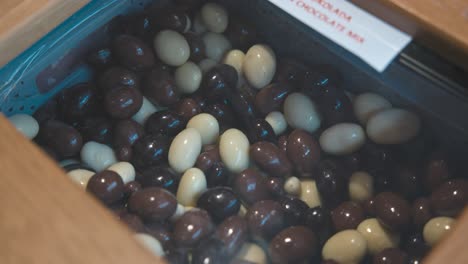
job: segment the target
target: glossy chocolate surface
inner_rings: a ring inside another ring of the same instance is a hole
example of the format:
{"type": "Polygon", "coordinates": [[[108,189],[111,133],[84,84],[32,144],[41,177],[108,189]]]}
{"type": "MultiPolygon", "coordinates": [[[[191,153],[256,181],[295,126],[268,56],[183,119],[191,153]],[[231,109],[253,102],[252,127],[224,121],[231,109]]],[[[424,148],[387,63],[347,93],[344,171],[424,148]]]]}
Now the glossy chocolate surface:
{"type": "Polygon", "coordinates": [[[260,174],[260,172],[254,169],[247,169],[235,176],[232,183],[233,189],[239,197],[243,202],[249,205],[262,200],[266,200],[271,198],[271,195],[266,185],[266,181],[265,177],[260,174]]]}
{"type": "Polygon", "coordinates": [[[264,171],[268,174],[275,177],[284,177],[290,175],[292,171],[292,165],[287,157],[277,146],[270,142],[262,141],[253,144],[250,148],[250,156],[257,165],[264,171]]]}
{"type": "Polygon", "coordinates": [[[106,204],[111,204],[116,202],[123,198],[124,194],[124,184],[121,177],[116,173],[112,171],[104,170],[104,171],[97,173],[91,177],[87,185],[87,191],[91,193],[96,197],[106,204]]]}
{"type": "Polygon", "coordinates": [[[317,240],[313,231],[306,227],[302,226],[292,226],[282,231],[274,237],[269,246],[269,251],[271,256],[272,262],[276,264],[289,263],[303,263],[308,261],[317,253],[317,240]]]}
{"type": "Polygon", "coordinates": [[[194,247],[198,245],[200,241],[209,236],[214,230],[214,225],[208,213],[205,210],[195,209],[187,212],[183,215],[176,221],[174,225],[173,238],[176,244],[180,247],[190,248],[194,247]]]}
{"type": "Polygon", "coordinates": [[[120,35],[115,38],[113,42],[113,50],[118,61],[124,66],[128,68],[136,71],[140,71],[146,69],[150,67],[154,64],[155,60],[154,54],[152,49],[148,45],[138,38],[128,35],[120,35]]]}
{"type": "Polygon", "coordinates": [[[214,187],[204,192],[198,199],[197,203],[197,207],[206,210],[211,216],[213,220],[218,223],[229,217],[237,214],[240,208],[241,204],[239,200],[236,195],[230,187],[214,187]]]}
{"type": "Polygon", "coordinates": [[[398,195],[394,193],[388,192],[383,192],[378,194],[375,198],[375,202],[376,214],[379,221],[387,227],[393,230],[400,231],[405,230],[408,226],[410,224],[411,210],[409,203],[405,199],[398,195]]]}
{"type": "Polygon", "coordinates": [[[303,130],[293,130],[289,135],[287,141],[287,153],[288,157],[293,164],[298,175],[302,177],[312,177],[315,169],[321,156],[321,151],[318,143],[316,139],[314,139],[312,135],[307,132],[303,130]]]}
{"type": "Polygon", "coordinates": [[[272,200],[262,200],[252,205],[247,211],[246,218],[251,235],[256,239],[262,240],[263,239],[268,241],[276,235],[286,224],[285,220],[285,214],[280,203],[272,200]]]}
{"type": "Polygon", "coordinates": [[[131,195],[128,202],[128,206],[130,211],[138,215],[143,219],[147,221],[155,221],[164,220],[168,218],[173,215],[177,207],[177,201],[174,195],[168,191],[164,189],[156,187],[148,187],[131,195]]]}

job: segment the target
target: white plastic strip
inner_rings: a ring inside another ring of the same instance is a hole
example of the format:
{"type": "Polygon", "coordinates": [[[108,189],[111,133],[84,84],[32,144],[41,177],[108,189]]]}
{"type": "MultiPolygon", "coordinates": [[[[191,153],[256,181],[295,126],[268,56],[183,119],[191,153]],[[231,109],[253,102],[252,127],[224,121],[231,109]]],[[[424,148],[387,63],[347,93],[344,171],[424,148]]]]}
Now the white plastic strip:
{"type": "Polygon", "coordinates": [[[344,0],[268,0],[284,10],[299,20],[356,55],[378,71],[382,72],[402,49],[411,41],[412,37],[350,3],[344,0]]]}

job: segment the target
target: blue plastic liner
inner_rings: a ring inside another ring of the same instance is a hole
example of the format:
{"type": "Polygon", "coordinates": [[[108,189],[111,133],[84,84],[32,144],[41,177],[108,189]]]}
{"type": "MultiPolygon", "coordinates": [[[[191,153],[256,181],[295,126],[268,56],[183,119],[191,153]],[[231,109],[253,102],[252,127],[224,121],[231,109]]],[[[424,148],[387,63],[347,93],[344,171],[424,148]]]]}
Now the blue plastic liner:
{"type": "Polygon", "coordinates": [[[84,55],[92,48],[98,46],[107,40],[107,23],[116,16],[140,10],[151,1],[115,0],[94,0],[80,10],[12,61],[0,69],[0,111],[9,116],[16,113],[32,113],[41,105],[59,91],[76,83],[89,80],[92,74],[90,70],[83,62],[84,55]]]}

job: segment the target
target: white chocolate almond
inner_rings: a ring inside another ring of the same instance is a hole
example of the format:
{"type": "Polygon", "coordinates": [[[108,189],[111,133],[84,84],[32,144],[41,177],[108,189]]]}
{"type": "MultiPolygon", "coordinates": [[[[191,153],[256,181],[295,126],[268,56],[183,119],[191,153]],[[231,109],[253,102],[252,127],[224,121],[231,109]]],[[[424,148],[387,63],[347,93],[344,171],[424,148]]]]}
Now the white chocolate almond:
{"type": "Polygon", "coordinates": [[[245,261],[252,263],[260,264],[264,264],[268,263],[267,257],[265,252],[261,247],[256,244],[248,242],[243,244],[243,245],[235,257],[235,259],[237,259],[245,261]]]}
{"type": "Polygon", "coordinates": [[[302,180],[301,183],[301,189],[299,198],[303,201],[311,208],[316,207],[321,205],[321,201],[319,193],[316,184],[317,183],[313,180],[302,180]]]}
{"type": "Polygon", "coordinates": [[[225,56],[222,62],[222,63],[233,66],[236,70],[238,74],[238,76],[241,76],[242,74],[242,67],[245,56],[244,52],[240,50],[230,50],[225,56]]]}
{"type": "Polygon", "coordinates": [[[320,126],[321,122],[321,118],[318,111],[316,106],[307,96],[301,93],[291,93],[286,99],[284,103],[283,110],[284,115],[287,122],[291,127],[304,130],[310,133],[312,133],[317,130],[320,126]]]}
{"type": "Polygon", "coordinates": [[[242,67],[244,75],[249,83],[254,87],[258,89],[261,89],[270,83],[272,80],[276,71],[276,56],[273,50],[267,45],[258,44],[251,47],[247,52],[242,67]]]}
{"type": "Polygon", "coordinates": [[[177,32],[172,30],[163,30],[157,34],[154,40],[154,48],[159,59],[163,62],[171,66],[180,66],[184,64],[189,59],[190,53],[190,48],[188,43],[184,36],[177,32]]]}
{"type": "Polygon", "coordinates": [[[366,172],[362,171],[357,171],[352,174],[349,180],[349,196],[352,201],[361,202],[365,201],[373,196],[373,177],[366,172]]]}
{"type": "Polygon", "coordinates": [[[8,118],[10,122],[14,125],[17,130],[29,139],[32,139],[36,137],[39,131],[39,125],[35,118],[29,115],[23,114],[17,114],[8,118]]]}
{"type": "Polygon", "coordinates": [[[356,124],[350,123],[340,123],[332,126],[323,131],[319,139],[320,145],[324,152],[334,155],[343,155],[350,154],[360,149],[364,145],[366,137],[364,131],[361,126],[356,124]]]}
{"type": "Polygon", "coordinates": [[[393,109],[384,110],[372,116],[369,120],[366,127],[367,134],[372,141],[379,144],[400,144],[408,141],[418,134],[421,126],[421,121],[417,115],[409,111],[403,109],[391,108],[393,109]]]}
{"type": "Polygon", "coordinates": [[[276,111],[269,113],[265,118],[265,119],[271,126],[273,130],[276,135],[280,135],[285,132],[287,128],[287,124],[286,120],[284,116],[281,112],[277,111],[276,111]]]}
{"type": "Polygon", "coordinates": [[[176,221],[188,210],[190,209],[186,209],[186,207],[179,203],[178,203],[176,211],[170,218],[170,220],[174,222],[175,221],[176,221]]]}
{"type": "Polygon", "coordinates": [[[364,93],[355,97],[353,101],[353,106],[355,115],[359,121],[362,125],[366,125],[369,119],[375,114],[384,110],[392,108],[391,104],[388,100],[381,96],[377,94],[373,93],[364,93]]]}
{"type": "Polygon", "coordinates": [[[357,230],[360,233],[364,236],[367,242],[368,250],[370,254],[376,254],[385,249],[388,248],[398,247],[399,241],[400,239],[399,234],[391,232],[391,231],[383,227],[376,218],[371,218],[365,220],[358,225],[357,230]]]}
{"type": "Polygon", "coordinates": [[[322,250],[322,255],[323,259],[328,260],[333,260],[338,263],[353,264],[358,264],[363,259],[366,254],[367,250],[367,244],[366,240],[360,233],[355,230],[345,230],[335,234],[327,240],[322,250]]]}
{"type": "Polygon", "coordinates": [[[221,61],[221,60],[226,53],[226,52],[230,50],[232,46],[228,39],[223,35],[221,34],[210,32],[208,32],[203,35],[203,41],[205,45],[206,56],[211,59],[217,62],[221,61]]]}
{"type": "Polygon", "coordinates": [[[143,97],[143,101],[142,105],[139,110],[132,118],[135,121],[142,125],[144,125],[144,124],[149,116],[150,116],[154,113],[159,111],[162,109],[159,109],[150,102],[147,98],[143,97]]]}
{"type": "Polygon", "coordinates": [[[248,139],[245,134],[241,131],[237,129],[228,129],[221,135],[219,144],[220,154],[222,160],[226,166],[231,172],[238,173],[248,168],[249,164],[249,147],[250,147],[248,139]]]}
{"type": "Polygon", "coordinates": [[[134,167],[131,163],[127,162],[118,162],[114,164],[107,168],[107,170],[113,171],[119,174],[121,177],[124,183],[125,184],[135,180],[136,173],[134,167]]]}
{"type": "Polygon", "coordinates": [[[196,168],[191,168],[186,171],[182,176],[179,184],[176,197],[177,197],[178,202],[182,205],[186,207],[195,207],[198,199],[201,194],[207,189],[207,183],[206,178],[204,174],[200,169],[196,168]]]}
{"type": "Polygon", "coordinates": [[[203,145],[212,144],[216,142],[219,136],[219,125],[217,119],[211,115],[206,113],[201,113],[191,118],[187,125],[187,128],[192,128],[196,129],[199,133],[201,137],[202,143],[203,145]]]}
{"type": "Polygon", "coordinates": [[[74,169],[76,170],[69,171],[67,174],[74,183],[75,183],[84,189],[86,189],[88,183],[90,178],[95,174],[94,172],[84,169],[74,169]]]}
{"type": "Polygon", "coordinates": [[[200,86],[202,79],[202,71],[198,65],[190,61],[177,68],[174,74],[174,77],[177,89],[180,93],[187,94],[191,94],[198,90],[200,86]]]}
{"type": "Polygon", "coordinates": [[[202,145],[202,140],[199,132],[194,128],[186,128],[175,137],[172,142],[169,149],[168,160],[170,165],[172,169],[178,173],[183,173],[188,169],[194,166],[197,158],[201,151],[202,145]]]}
{"type": "Polygon", "coordinates": [[[217,33],[223,33],[226,29],[228,25],[228,13],[224,7],[216,3],[206,3],[201,9],[200,13],[203,23],[209,31],[217,33]]]}
{"type": "Polygon", "coordinates": [[[165,256],[165,253],[160,241],[150,235],[143,233],[138,233],[134,235],[135,239],[144,247],[156,256],[165,256]]]}
{"type": "Polygon", "coordinates": [[[435,245],[452,230],[456,220],[450,217],[435,217],[428,221],[425,225],[423,229],[423,235],[424,239],[428,245],[433,246],[435,245]]]}
{"type": "Polygon", "coordinates": [[[106,145],[94,141],[90,141],[83,145],[81,152],[81,160],[90,167],[97,172],[104,170],[113,164],[117,162],[113,149],[106,145]]]}
{"type": "Polygon", "coordinates": [[[203,73],[205,73],[212,69],[213,67],[217,65],[217,62],[215,60],[208,58],[201,60],[198,65],[202,72],[203,73]]]}

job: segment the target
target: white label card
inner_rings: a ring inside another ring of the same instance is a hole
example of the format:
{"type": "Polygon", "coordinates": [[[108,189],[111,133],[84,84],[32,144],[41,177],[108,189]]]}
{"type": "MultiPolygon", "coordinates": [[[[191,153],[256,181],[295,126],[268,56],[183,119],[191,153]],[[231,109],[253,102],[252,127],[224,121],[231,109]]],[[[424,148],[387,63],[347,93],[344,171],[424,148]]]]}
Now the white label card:
{"type": "Polygon", "coordinates": [[[382,72],[402,49],[411,41],[412,37],[350,3],[344,0],[268,0],[307,25],[343,47],[363,60],[378,71],[382,72]]]}

